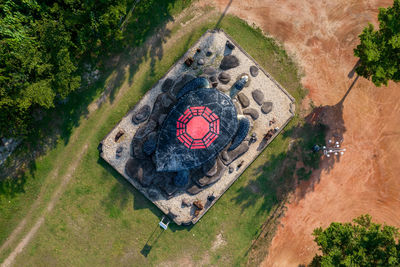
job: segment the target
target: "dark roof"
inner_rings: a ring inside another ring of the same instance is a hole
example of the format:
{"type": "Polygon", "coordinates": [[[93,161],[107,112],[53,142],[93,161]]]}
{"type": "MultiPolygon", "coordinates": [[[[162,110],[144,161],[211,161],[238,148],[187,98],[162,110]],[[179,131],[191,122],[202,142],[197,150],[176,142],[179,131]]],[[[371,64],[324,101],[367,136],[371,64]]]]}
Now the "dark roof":
{"type": "Polygon", "coordinates": [[[156,161],[157,171],[162,171],[173,172],[195,168],[212,159],[231,141],[238,128],[238,123],[236,110],[229,96],[228,96],[213,88],[202,88],[188,93],[181,97],[177,103],[169,113],[158,136],[156,155],[156,161]]]}

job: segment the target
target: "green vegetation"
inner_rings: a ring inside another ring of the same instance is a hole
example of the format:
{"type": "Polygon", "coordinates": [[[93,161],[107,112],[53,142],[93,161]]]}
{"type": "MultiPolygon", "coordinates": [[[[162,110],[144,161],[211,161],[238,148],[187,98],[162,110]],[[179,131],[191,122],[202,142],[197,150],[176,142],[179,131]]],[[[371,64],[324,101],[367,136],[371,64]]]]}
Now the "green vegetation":
{"type": "MultiPolygon", "coordinates": [[[[0,192],[0,242],[1,244],[31,208],[27,203],[36,203],[21,237],[44,211],[54,191],[69,172],[73,174],[71,180],[58,202],[26,249],[17,257],[16,266],[46,265],[153,265],[171,262],[181,266],[190,262],[196,264],[213,264],[229,266],[246,263],[252,241],[260,234],[260,227],[293,184],[296,162],[306,156],[309,144],[319,143],[324,132],[316,125],[307,125],[297,114],[282,134],[278,136],[216,204],[194,227],[181,227],[171,224],[169,229],[153,241],[147,258],[140,253],[147,241],[152,237],[161,214],[159,210],[128,183],[111,167],[99,158],[97,148],[99,142],[154,83],[158,81],[165,73],[207,29],[214,28],[220,16],[209,10],[183,27],[178,20],[169,29],[164,25],[187,4],[182,0],[170,5],[158,4],[140,14],[145,17],[156,18],[162,37],[147,39],[154,31],[154,26],[134,29],[136,20],[147,26],[146,19],[132,12],[126,26],[127,38],[138,38],[128,45],[127,51],[120,56],[122,62],[117,66],[104,64],[102,72],[108,77],[84,91],[71,93],[71,98],[62,111],[67,120],[59,125],[64,132],[51,152],[36,161],[31,171],[26,173],[18,186],[3,186],[4,190],[0,192]],[[104,102],[98,109],[89,112],[86,106],[106,88],[111,88],[110,101],[104,102]],[[210,250],[218,234],[222,234],[226,244],[214,250],[210,250]],[[288,146],[293,139],[295,143],[291,149],[297,152],[287,157],[288,146]],[[319,130],[312,134],[306,132],[314,129],[319,130]],[[130,44],[137,47],[131,51],[130,44]],[[149,10],[155,13],[149,16],[149,10]]],[[[229,34],[277,80],[300,102],[305,94],[301,86],[295,64],[273,39],[263,36],[260,30],[255,29],[236,17],[225,16],[219,26],[229,34]]],[[[8,250],[0,253],[0,262],[8,255],[8,250]]]]}
{"type": "Polygon", "coordinates": [[[371,23],[364,29],[362,34],[359,37],[361,42],[354,51],[355,56],[360,57],[360,63],[356,70],[357,74],[366,78],[371,78],[373,83],[377,86],[381,86],[383,84],[387,85],[388,81],[392,80],[396,82],[400,82],[400,0],[394,0],[393,6],[386,9],[384,8],[380,8],[378,17],[379,23],[379,30],[374,31],[374,27],[371,23]]]}
{"type": "Polygon", "coordinates": [[[395,227],[373,223],[370,215],[363,215],[353,220],[354,224],[333,222],[327,229],[318,228],[314,230],[315,241],[318,245],[323,255],[316,255],[313,260],[312,266],[400,266],[400,244],[398,240],[400,236],[398,231],[395,227]]]}

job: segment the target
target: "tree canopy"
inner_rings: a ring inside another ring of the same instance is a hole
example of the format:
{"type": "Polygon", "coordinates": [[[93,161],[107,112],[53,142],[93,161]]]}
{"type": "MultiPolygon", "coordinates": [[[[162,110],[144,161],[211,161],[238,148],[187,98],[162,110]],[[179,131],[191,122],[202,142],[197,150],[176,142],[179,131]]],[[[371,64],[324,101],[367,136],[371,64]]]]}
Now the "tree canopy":
{"type": "Polygon", "coordinates": [[[327,229],[318,228],[314,230],[313,234],[315,238],[314,240],[318,245],[322,255],[316,255],[313,260],[312,266],[400,266],[400,244],[398,240],[399,236],[398,229],[392,226],[383,225],[372,223],[371,215],[362,215],[352,221],[355,223],[343,223],[333,222],[327,229]]]}
{"type": "Polygon", "coordinates": [[[354,55],[360,58],[360,63],[356,70],[357,74],[366,78],[371,79],[376,86],[387,85],[388,81],[392,80],[396,82],[400,81],[400,0],[394,0],[394,3],[392,7],[384,8],[380,8],[378,17],[379,25],[379,30],[375,30],[373,25],[369,24],[363,31],[359,37],[361,42],[354,51],[354,55]]]}
{"type": "Polygon", "coordinates": [[[102,0],[98,1],[66,0],[39,1],[35,0],[8,0],[0,2],[0,136],[20,136],[29,131],[32,109],[37,108],[53,108],[56,100],[61,100],[80,86],[80,78],[79,71],[81,60],[84,56],[95,57],[106,51],[121,38],[120,24],[127,11],[129,4],[134,0],[102,0]]]}

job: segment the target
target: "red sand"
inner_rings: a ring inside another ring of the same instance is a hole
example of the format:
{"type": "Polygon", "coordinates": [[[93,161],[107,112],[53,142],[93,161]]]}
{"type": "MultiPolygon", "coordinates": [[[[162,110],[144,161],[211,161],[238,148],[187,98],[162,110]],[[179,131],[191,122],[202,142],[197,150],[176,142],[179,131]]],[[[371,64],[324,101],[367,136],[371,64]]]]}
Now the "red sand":
{"type": "MultiPolygon", "coordinates": [[[[302,83],[310,92],[309,96],[316,105],[331,106],[330,112],[322,113],[322,120],[331,126],[333,132],[338,131],[337,127],[342,127],[344,141],[343,146],[348,150],[343,157],[330,168],[328,162],[324,160],[322,171],[315,172],[311,180],[299,186],[291,203],[272,242],[268,256],[263,263],[264,266],[296,266],[309,263],[317,250],[311,234],[314,228],[321,226],[326,227],[333,221],[349,221],[360,214],[370,213],[375,221],[400,227],[400,88],[399,84],[390,83],[388,87],[376,88],[370,81],[359,78],[341,106],[337,105],[345,94],[355,77],[349,78],[349,74],[357,60],[353,55],[353,49],[358,43],[358,35],[369,21],[375,23],[379,8],[391,5],[393,1],[363,0],[312,1],[308,0],[249,0],[243,1],[233,0],[227,12],[237,15],[250,23],[254,23],[273,36],[282,41],[287,51],[295,57],[305,74],[302,83]]],[[[229,0],[200,1],[199,5],[214,4],[222,11],[227,7],[229,0]]]]}

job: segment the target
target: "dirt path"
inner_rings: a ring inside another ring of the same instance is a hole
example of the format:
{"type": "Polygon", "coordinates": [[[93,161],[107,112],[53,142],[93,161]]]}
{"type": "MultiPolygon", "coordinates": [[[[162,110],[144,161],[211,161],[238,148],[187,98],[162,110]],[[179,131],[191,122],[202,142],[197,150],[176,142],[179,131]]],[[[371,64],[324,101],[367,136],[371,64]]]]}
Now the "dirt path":
{"type": "MultiPolygon", "coordinates": [[[[33,227],[29,231],[22,239],[1,265],[1,267],[6,267],[12,265],[17,255],[22,252],[24,248],[25,248],[44,222],[45,220],[45,216],[52,211],[55,205],[64,191],[66,187],[72,178],[76,168],[87,151],[88,145],[86,144],[82,149],[78,156],[71,164],[66,172],[65,176],[61,178],[61,183],[54,192],[44,212],[37,220],[33,227]]],[[[10,236],[8,240],[14,240],[21,230],[23,229],[27,219],[30,219],[27,217],[25,217],[20,224],[16,229],[10,236]]]]}
{"type": "Polygon", "coordinates": [[[238,1],[220,0],[216,1],[204,0],[199,5],[216,4],[221,12],[229,5],[228,11],[246,20],[259,26],[274,37],[282,41],[287,51],[295,57],[305,74],[302,83],[310,92],[309,96],[316,105],[321,105],[335,112],[323,113],[321,119],[331,127],[331,132],[335,132],[341,126],[344,140],[343,145],[348,151],[332,169],[328,168],[329,162],[324,162],[322,170],[314,173],[310,181],[299,186],[272,242],[267,259],[263,262],[263,266],[296,266],[309,263],[317,250],[311,235],[313,229],[319,226],[327,227],[331,221],[348,221],[361,214],[369,212],[377,222],[400,226],[400,179],[400,165],[397,161],[400,157],[400,105],[398,101],[400,94],[400,86],[390,82],[388,87],[376,88],[367,80],[359,78],[341,105],[337,105],[356,78],[350,73],[357,60],[353,55],[353,49],[358,43],[358,35],[369,21],[375,23],[379,7],[386,7],[392,4],[392,0],[339,0],[335,1],[289,0],[285,1],[273,0],[258,0],[238,1]]]}

